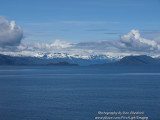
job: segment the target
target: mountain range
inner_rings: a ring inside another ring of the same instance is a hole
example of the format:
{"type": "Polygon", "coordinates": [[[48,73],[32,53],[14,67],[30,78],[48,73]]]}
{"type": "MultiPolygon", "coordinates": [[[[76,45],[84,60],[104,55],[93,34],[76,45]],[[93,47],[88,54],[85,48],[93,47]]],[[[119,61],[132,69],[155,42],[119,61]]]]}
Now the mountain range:
{"type": "Polygon", "coordinates": [[[116,62],[111,63],[107,63],[104,65],[160,65],[160,59],[153,58],[149,56],[145,55],[141,55],[139,56],[128,56],[124,57],[120,60],[116,62]]]}
{"type": "Polygon", "coordinates": [[[102,64],[108,62],[108,63],[113,62],[115,62],[119,60],[118,58],[108,57],[110,56],[100,55],[90,56],[85,58],[77,56],[70,56],[66,54],[62,54],[58,53],[60,54],[56,54],[56,56],[49,56],[46,54],[40,57],[34,57],[18,56],[13,56],[0,54],[0,65],[38,65],[51,64],[55,63],[64,62],[64,61],[69,63],[72,64],[86,65],[95,64],[102,64]]]}
{"type": "Polygon", "coordinates": [[[144,55],[136,56],[126,56],[121,59],[111,57],[103,55],[90,56],[89,58],[78,58],[70,56],[62,57],[54,57],[48,58],[47,55],[45,55],[41,57],[32,57],[16,56],[12,56],[0,54],[0,65],[78,65],[91,65],[89,64],[96,65],[160,65],[160,59],[156,58],[153,58],[149,56],[144,55]]]}

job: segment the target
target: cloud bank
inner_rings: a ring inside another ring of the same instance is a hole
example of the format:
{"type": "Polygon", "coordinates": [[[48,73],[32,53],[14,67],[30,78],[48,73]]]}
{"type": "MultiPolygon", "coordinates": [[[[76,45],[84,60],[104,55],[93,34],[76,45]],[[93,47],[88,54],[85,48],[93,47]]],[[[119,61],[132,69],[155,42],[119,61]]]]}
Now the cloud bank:
{"type": "Polygon", "coordinates": [[[20,44],[21,40],[23,37],[23,32],[21,28],[22,27],[17,26],[15,23],[15,21],[8,22],[8,20],[7,20],[3,17],[0,16],[0,45],[1,47],[12,46],[16,46],[20,44]]]}
{"type": "Polygon", "coordinates": [[[96,55],[107,55],[115,57],[119,56],[134,55],[145,55],[156,56],[160,56],[160,43],[158,39],[154,40],[148,39],[141,37],[140,32],[137,30],[132,30],[126,34],[122,35],[119,40],[104,40],[88,42],[84,42],[76,43],[70,42],[63,40],[55,40],[51,42],[33,41],[25,40],[21,40],[23,36],[23,32],[21,28],[15,24],[14,20],[9,23],[6,19],[5,19],[1,17],[0,20],[0,52],[1,54],[14,55],[35,56],[39,56],[40,57],[46,54],[64,53],[68,55],[81,56],[83,56],[83,58],[87,58],[87,56],[96,55]],[[7,49],[1,46],[13,46],[8,48],[7,49]]]}

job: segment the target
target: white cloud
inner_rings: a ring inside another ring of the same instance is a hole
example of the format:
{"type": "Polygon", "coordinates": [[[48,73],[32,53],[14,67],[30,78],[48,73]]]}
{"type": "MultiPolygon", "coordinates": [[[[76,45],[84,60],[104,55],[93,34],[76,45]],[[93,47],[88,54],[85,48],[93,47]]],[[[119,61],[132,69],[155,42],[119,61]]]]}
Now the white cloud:
{"type": "Polygon", "coordinates": [[[66,41],[57,40],[51,44],[51,47],[62,48],[67,48],[72,46],[71,43],[70,43],[66,41]]]}
{"type": "MultiPolygon", "coordinates": [[[[84,57],[87,58],[87,56],[94,55],[107,55],[116,57],[117,56],[135,55],[139,55],[142,54],[154,56],[156,55],[160,55],[160,45],[158,41],[153,39],[153,40],[148,39],[141,37],[141,36],[138,30],[131,30],[130,32],[124,35],[122,35],[120,40],[112,40],[114,41],[108,40],[103,40],[99,41],[87,42],[74,43],[62,40],[56,40],[52,42],[46,42],[34,41],[22,40],[21,44],[18,46],[11,49],[0,49],[1,53],[16,55],[37,56],[43,56],[43,54],[48,53],[46,54],[50,53],[54,55],[54,53],[64,53],[64,55],[75,55],[75,56],[79,55],[84,57]]],[[[15,26],[13,22],[11,26],[15,26]]]]}
{"type": "Polygon", "coordinates": [[[121,42],[124,48],[129,50],[132,51],[147,51],[145,52],[151,51],[155,51],[160,50],[160,46],[156,41],[147,39],[141,37],[139,31],[137,30],[131,30],[128,34],[124,35],[121,36],[121,42]]]}
{"type": "Polygon", "coordinates": [[[69,42],[61,40],[56,40],[52,42],[48,42],[32,41],[25,41],[23,40],[21,44],[17,47],[19,49],[17,50],[24,51],[22,50],[37,51],[41,51],[45,52],[52,51],[60,51],[64,49],[66,49],[70,47],[72,47],[73,43],[72,44],[69,42]]]}
{"type": "Polygon", "coordinates": [[[4,17],[0,16],[0,46],[3,47],[8,46],[12,46],[19,45],[23,36],[23,32],[21,28],[15,24],[15,21],[8,22],[4,17]]]}

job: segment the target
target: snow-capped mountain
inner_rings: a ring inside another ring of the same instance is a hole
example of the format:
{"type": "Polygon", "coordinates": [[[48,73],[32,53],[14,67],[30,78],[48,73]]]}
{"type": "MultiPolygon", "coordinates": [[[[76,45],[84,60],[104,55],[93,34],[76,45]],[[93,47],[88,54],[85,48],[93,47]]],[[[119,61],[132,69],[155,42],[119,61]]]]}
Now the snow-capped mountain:
{"type": "Polygon", "coordinates": [[[15,56],[9,55],[2,55],[1,53],[0,57],[3,58],[5,58],[10,61],[11,59],[12,63],[17,64],[43,64],[54,63],[61,62],[65,61],[70,63],[82,65],[97,64],[101,64],[106,63],[118,61],[121,57],[122,56],[117,57],[113,57],[108,55],[92,55],[86,56],[73,54],[61,53],[38,53],[40,54],[35,54],[35,55],[31,57],[29,56],[23,56],[22,54],[14,55],[15,56]]]}
{"type": "MultiPolygon", "coordinates": [[[[104,59],[117,60],[118,60],[124,57],[123,55],[119,56],[114,56],[116,57],[113,56],[101,54],[99,55],[81,55],[75,54],[61,53],[38,53],[36,54],[32,57],[43,58],[47,59],[62,58],[70,58],[85,59],[102,59],[100,60],[104,59]]],[[[18,55],[21,56],[23,55],[18,55]]]]}
{"type": "MultiPolygon", "coordinates": [[[[35,65],[52,64],[62,62],[67,62],[71,64],[87,65],[94,64],[103,64],[108,63],[108,64],[112,63],[116,63],[116,62],[121,60],[121,59],[126,57],[124,56],[118,56],[114,57],[109,55],[93,55],[85,56],[73,54],[61,53],[41,53],[39,54],[35,54],[37,55],[30,57],[32,56],[24,56],[20,54],[16,56],[6,55],[0,54],[0,65],[6,64],[16,65],[35,65]]],[[[154,58],[154,60],[158,60],[159,62],[159,58],[157,57],[151,57],[149,58],[154,58]]],[[[148,60],[149,57],[144,57],[148,60]]],[[[141,58],[144,58],[142,55],[141,58]]],[[[151,60],[153,59],[149,60],[152,62],[151,60]]],[[[153,63],[155,63],[154,61],[153,63]]]]}

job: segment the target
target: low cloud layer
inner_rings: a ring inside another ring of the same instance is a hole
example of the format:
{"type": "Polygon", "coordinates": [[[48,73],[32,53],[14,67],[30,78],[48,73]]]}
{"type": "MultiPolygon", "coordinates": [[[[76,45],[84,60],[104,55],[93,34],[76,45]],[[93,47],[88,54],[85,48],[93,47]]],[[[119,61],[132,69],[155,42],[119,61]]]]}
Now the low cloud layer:
{"type": "Polygon", "coordinates": [[[21,28],[22,27],[17,26],[15,23],[15,21],[8,22],[8,20],[7,20],[3,17],[0,16],[0,45],[1,47],[12,46],[16,46],[20,44],[21,40],[23,37],[23,32],[21,28]]]}
{"type": "MultiPolygon", "coordinates": [[[[15,55],[37,56],[42,56],[45,54],[49,54],[60,53],[64,53],[69,55],[73,55],[78,56],[76,55],[84,56],[84,58],[87,58],[87,56],[94,55],[107,55],[116,57],[130,55],[141,55],[160,56],[160,42],[157,40],[152,40],[141,37],[141,36],[138,30],[131,30],[130,32],[121,36],[119,40],[105,40],[89,42],[85,42],[75,43],[62,40],[56,40],[52,42],[47,42],[33,41],[23,40],[21,44],[18,46],[14,47],[14,50],[10,48],[11,49],[1,49],[1,53],[15,55]]],[[[18,32],[22,28],[17,27],[18,32]]],[[[11,29],[12,23],[9,23],[11,28],[9,29],[11,29]]],[[[19,38],[19,42],[17,41],[18,44],[21,40],[19,38]]],[[[11,42],[10,40],[10,43],[15,43],[13,41],[11,42]]]]}

